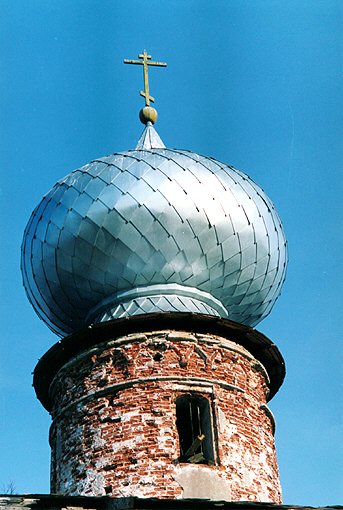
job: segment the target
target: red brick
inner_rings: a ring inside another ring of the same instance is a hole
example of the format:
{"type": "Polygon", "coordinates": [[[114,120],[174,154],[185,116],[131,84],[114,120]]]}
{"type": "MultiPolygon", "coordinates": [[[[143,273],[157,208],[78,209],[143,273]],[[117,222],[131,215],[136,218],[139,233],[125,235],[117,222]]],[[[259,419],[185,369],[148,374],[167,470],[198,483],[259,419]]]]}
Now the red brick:
{"type": "Polygon", "coordinates": [[[200,393],[213,401],[219,457],[216,466],[197,466],[202,470],[216,472],[219,478],[227,482],[230,492],[228,499],[237,500],[282,502],[271,420],[261,408],[266,402],[268,383],[259,363],[241,347],[213,335],[195,335],[181,332],[161,331],[156,333],[134,334],[98,346],[89,353],[72,360],[56,375],[51,388],[53,423],[51,429],[52,465],[52,492],[72,495],[83,494],[104,495],[111,485],[111,496],[129,496],[171,498],[182,498],[183,489],[176,479],[178,470],[179,442],[176,424],[175,399],[181,394],[193,391],[188,379],[209,380],[200,393]],[[112,390],[111,385],[126,382],[126,387],[112,390]],[[240,387],[243,392],[227,388],[227,384],[240,387]],[[162,354],[154,360],[155,353],[162,354]],[[153,377],[163,378],[154,382],[153,377]]]}

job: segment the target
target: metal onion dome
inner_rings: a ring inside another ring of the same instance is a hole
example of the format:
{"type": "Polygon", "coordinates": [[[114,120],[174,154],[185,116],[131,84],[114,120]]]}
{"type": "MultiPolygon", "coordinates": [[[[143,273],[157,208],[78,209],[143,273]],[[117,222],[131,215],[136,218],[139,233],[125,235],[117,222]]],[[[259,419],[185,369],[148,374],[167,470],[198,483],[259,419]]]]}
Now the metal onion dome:
{"type": "Polygon", "coordinates": [[[214,159],[190,151],[167,149],[152,125],[156,116],[149,105],[140,116],[146,126],[135,150],[118,153],[98,159],[66,176],[47,193],[34,211],[25,230],[22,248],[22,269],[24,285],[29,299],[38,315],[58,334],[67,335],[92,323],[152,312],[190,312],[220,316],[253,327],[268,314],[280,293],[286,270],[287,252],[286,241],[280,220],[272,203],[261,188],[242,172],[214,159]]]}

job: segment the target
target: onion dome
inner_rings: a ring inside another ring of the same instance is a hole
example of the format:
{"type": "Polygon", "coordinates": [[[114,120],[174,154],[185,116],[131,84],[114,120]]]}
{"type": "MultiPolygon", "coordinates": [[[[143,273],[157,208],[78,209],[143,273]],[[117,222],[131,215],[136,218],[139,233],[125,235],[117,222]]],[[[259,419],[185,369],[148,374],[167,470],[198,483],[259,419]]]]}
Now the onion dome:
{"type": "MultiPolygon", "coordinates": [[[[60,335],[70,334],[91,324],[134,315],[155,312],[192,312],[226,318],[250,326],[256,325],[269,313],[280,293],[286,270],[287,246],[281,222],[273,204],[261,188],[242,172],[217,160],[188,151],[166,148],[153,126],[157,118],[156,110],[147,104],[139,113],[145,129],[135,149],[102,157],[72,172],[58,182],[43,198],[32,214],[25,231],[22,247],[22,271],[25,290],[34,309],[53,331],[60,335]]],[[[153,100],[146,89],[145,97],[153,100]]]]}
{"type": "Polygon", "coordinates": [[[273,205],[262,189],[243,173],[219,161],[190,151],[167,149],[149,121],[135,150],[113,154],[96,160],[61,179],[44,197],[33,213],[25,230],[22,251],[22,269],[24,285],[29,299],[38,314],[52,330],[61,335],[69,334],[90,324],[127,316],[152,312],[183,311],[221,316],[253,327],[268,314],[280,293],[286,270],[286,242],[281,223],[273,205]]]}

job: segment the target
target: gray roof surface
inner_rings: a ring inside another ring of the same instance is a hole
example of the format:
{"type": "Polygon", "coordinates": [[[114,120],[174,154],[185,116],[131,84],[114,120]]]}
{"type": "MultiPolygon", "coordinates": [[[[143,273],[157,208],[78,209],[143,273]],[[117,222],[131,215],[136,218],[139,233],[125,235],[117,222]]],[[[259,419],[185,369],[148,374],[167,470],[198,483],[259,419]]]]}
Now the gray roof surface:
{"type": "Polygon", "coordinates": [[[308,509],[312,508],[321,509],[331,509],[340,510],[342,506],[313,507],[307,506],[281,505],[271,503],[237,502],[215,501],[195,499],[173,499],[138,498],[134,497],[119,498],[84,496],[39,495],[35,494],[31,495],[6,495],[0,495],[0,508],[5,508],[8,510],[19,510],[24,508],[38,510],[61,510],[67,508],[79,509],[108,510],[215,510],[219,508],[225,510],[259,510],[270,509],[279,510],[308,509]]]}

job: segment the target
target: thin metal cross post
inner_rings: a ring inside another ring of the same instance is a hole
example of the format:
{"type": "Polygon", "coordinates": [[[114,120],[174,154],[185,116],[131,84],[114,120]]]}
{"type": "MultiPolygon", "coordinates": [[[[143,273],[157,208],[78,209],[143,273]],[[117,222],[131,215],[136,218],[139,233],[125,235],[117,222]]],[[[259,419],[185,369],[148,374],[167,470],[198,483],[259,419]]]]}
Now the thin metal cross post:
{"type": "Polygon", "coordinates": [[[168,63],[161,62],[157,62],[151,61],[152,56],[148,54],[146,50],[144,50],[143,53],[138,55],[138,59],[139,58],[143,60],[133,60],[125,59],[124,62],[126,64],[130,64],[143,65],[144,89],[144,91],[140,91],[140,95],[145,98],[145,105],[150,107],[150,101],[154,103],[154,98],[150,94],[149,90],[148,71],[148,66],[153,66],[166,67],[168,63]]]}

